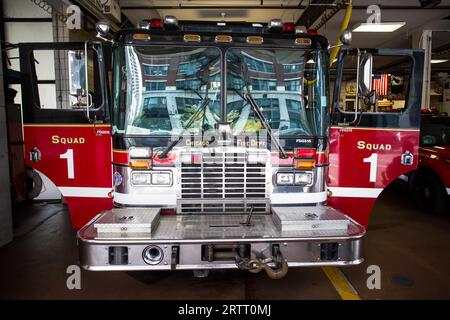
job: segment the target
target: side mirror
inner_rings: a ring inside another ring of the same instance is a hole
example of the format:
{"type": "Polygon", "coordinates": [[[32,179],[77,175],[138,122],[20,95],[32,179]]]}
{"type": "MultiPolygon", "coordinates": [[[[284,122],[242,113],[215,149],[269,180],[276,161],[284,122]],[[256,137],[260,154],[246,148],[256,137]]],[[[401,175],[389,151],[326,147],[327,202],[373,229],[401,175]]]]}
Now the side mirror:
{"type": "Polygon", "coordinates": [[[110,30],[110,27],[108,23],[104,21],[100,21],[96,23],[96,29],[97,33],[96,37],[105,41],[113,43],[113,40],[107,36],[110,30]]]}
{"type": "Polygon", "coordinates": [[[364,53],[358,55],[359,61],[357,78],[358,80],[358,95],[363,98],[365,103],[370,106],[375,106],[377,102],[377,98],[376,91],[372,90],[372,76],[373,62],[373,58],[372,54],[368,53],[364,53]]]}
{"type": "Polygon", "coordinates": [[[340,36],[340,40],[342,44],[347,46],[350,45],[352,38],[352,34],[348,29],[344,29],[340,36]]]}
{"type": "Polygon", "coordinates": [[[367,96],[370,92],[372,88],[372,73],[373,59],[371,54],[365,53],[360,53],[358,57],[358,71],[357,75],[358,83],[358,89],[361,96],[367,96]]]}
{"type": "Polygon", "coordinates": [[[87,106],[86,99],[87,95],[86,88],[86,82],[87,78],[86,69],[86,56],[84,51],[80,50],[69,50],[68,53],[69,80],[69,94],[76,99],[71,105],[78,106],[87,106]]]}

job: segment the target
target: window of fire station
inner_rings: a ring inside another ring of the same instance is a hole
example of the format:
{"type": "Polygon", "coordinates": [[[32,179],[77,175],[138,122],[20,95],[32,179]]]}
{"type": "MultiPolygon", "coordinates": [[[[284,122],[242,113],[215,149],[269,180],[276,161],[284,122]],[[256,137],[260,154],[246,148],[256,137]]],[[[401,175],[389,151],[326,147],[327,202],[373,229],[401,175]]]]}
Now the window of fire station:
{"type": "Polygon", "coordinates": [[[90,108],[95,109],[103,105],[102,91],[95,89],[100,87],[99,67],[97,61],[97,54],[92,50],[88,50],[88,56],[86,60],[84,50],[34,50],[31,57],[34,81],[34,85],[37,87],[35,99],[36,106],[42,109],[48,109],[65,110],[70,109],[81,110],[86,109],[87,100],[92,103],[90,108]],[[86,83],[85,66],[87,60],[87,85],[88,89],[86,89],[86,83]]]}
{"type": "Polygon", "coordinates": [[[231,122],[234,133],[253,133],[261,130],[263,125],[253,109],[246,96],[251,95],[275,134],[282,136],[315,136],[324,134],[328,124],[326,120],[328,109],[328,85],[326,56],[325,52],[317,52],[306,50],[278,49],[248,49],[234,48],[228,50],[226,54],[227,72],[227,121],[231,122]]]}
{"type": "MultiPolygon", "coordinates": [[[[375,106],[369,106],[363,98],[359,97],[359,105],[358,109],[363,112],[372,113],[396,113],[403,112],[407,105],[407,99],[409,90],[410,76],[412,68],[412,60],[404,56],[378,56],[374,55],[373,59],[372,76],[371,80],[372,90],[376,92],[377,98],[377,102],[375,106]]],[[[357,55],[347,55],[344,60],[344,71],[342,81],[339,106],[342,112],[354,112],[357,103],[356,92],[357,88],[356,83],[357,59],[357,55]]]]}
{"type": "Polygon", "coordinates": [[[221,54],[217,48],[153,46],[125,46],[116,48],[114,58],[114,121],[113,132],[120,134],[141,135],[176,135],[185,130],[194,134],[213,129],[220,120],[220,98],[221,76],[220,68],[221,54]],[[203,112],[197,112],[202,107],[206,104],[203,112]],[[193,116],[195,116],[191,125],[187,127],[193,116]]]}

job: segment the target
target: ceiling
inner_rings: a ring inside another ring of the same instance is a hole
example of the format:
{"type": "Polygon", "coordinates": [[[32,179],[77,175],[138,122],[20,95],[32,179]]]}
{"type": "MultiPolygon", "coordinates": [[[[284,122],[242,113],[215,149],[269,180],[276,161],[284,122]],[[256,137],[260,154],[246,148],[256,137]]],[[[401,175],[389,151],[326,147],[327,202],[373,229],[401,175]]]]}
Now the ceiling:
{"type": "MultiPolygon", "coordinates": [[[[166,15],[174,15],[180,20],[208,20],[217,21],[222,20],[222,12],[226,21],[267,22],[271,19],[278,18],[286,22],[291,22],[313,25],[319,21],[322,14],[332,11],[333,7],[322,5],[326,3],[336,4],[340,0],[223,0],[219,1],[211,0],[118,0],[124,15],[134,24],[141,20],[162,17],[166,15]]],[[[440,4],[434,8],[421,9],[419,0],[353,0],[353,11],[349,26],[351,28],[358,23],[365,22],[370,15],[366,12],[368,6],[377,3],[381,9],[381,22],[405,21],[406,25],[395,32],[389,33],[353,33],[352,47],[373,47],[406,48],[417,47],[424,26],[435,28],[450,30],[450,0],[441,0],[440,4]]],[[[342,8],[324,25],[319,29],[319,33],[327,37],[332,45],[336,41],[345,12],[342,8]]],[[[438,36],[433,40],[434,48],[450,45],[450,38],[447,31],[443,36],[438,36]]]]}

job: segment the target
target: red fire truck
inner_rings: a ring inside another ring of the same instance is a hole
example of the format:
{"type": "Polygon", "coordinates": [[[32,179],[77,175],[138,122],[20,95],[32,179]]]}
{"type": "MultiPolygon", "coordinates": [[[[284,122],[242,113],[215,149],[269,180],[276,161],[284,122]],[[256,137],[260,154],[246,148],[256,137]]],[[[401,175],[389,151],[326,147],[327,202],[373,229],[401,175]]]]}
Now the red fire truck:
{"type": "Polygon", "coordinates": [[[423,67],[423,54],[420,50],[356,49],[341,47],[337,60],[332,62],[334,78],[330,78],[330,48],[327,39],[313,32],[302,33],[292,25],[274,19],[266,25],[213,22],[209,24],[179,24],[173,16],[143,22],[136,29],[119,31],[110,40],[107,25],[101,22],[96,26],[102,42],[20,44],[24,134],[27,165],[41,173],[59,188],[69,209],[73,227],[77,228],[81,266],[89,270],[200,270],[236,268],[257,272],[264,269],[271,278],[279,278],[286,274],[288,267],[360,264],[363,260],[362,241],[373,205],[384,188],[399,176],[415,169],[417,163],[423,67]],[[39,79],[38,61],[44,52],[53,52],[58,70],[69,78],[57,90],[55,106],[44,105],[46,80],[39,79]]]}

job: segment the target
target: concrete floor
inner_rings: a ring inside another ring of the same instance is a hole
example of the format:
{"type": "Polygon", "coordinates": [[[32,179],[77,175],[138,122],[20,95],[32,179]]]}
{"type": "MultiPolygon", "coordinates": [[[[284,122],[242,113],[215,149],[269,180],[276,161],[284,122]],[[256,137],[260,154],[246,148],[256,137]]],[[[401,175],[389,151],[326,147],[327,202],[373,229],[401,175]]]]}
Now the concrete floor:
{"type": "MultiPolygon", "coordinates": [[[[35,205],[18,208],[16,215],[15,241],[0,249],[0,299],[20,298],[25,299],[72,299],[76,298],[133,299],[341,299],[321,268],[291,268],[285,278],[276,281],[268,279],[263,272],[257,275],[236,270],[212,272],[208,278],[201,279],[193,278],[191,272],[126,273],[122,272],[92,272],[82,271],[81,290],[68,290],[66,286],[66,267],[77,263],[77,250],[75,234],[71,227],[66,209],[60,204],[35,205]]],[[[450,214],[440,216],[430,215],[417,210],[402,186],[394,184],[385,191],[375,206],[365,243],[366,261],[361,265],[341,269],[362,299],[450,299],[450,214]],[[366,267],[375,264],[381,267],[381,290],[369,290],[366,285],[366,267]]]]}

